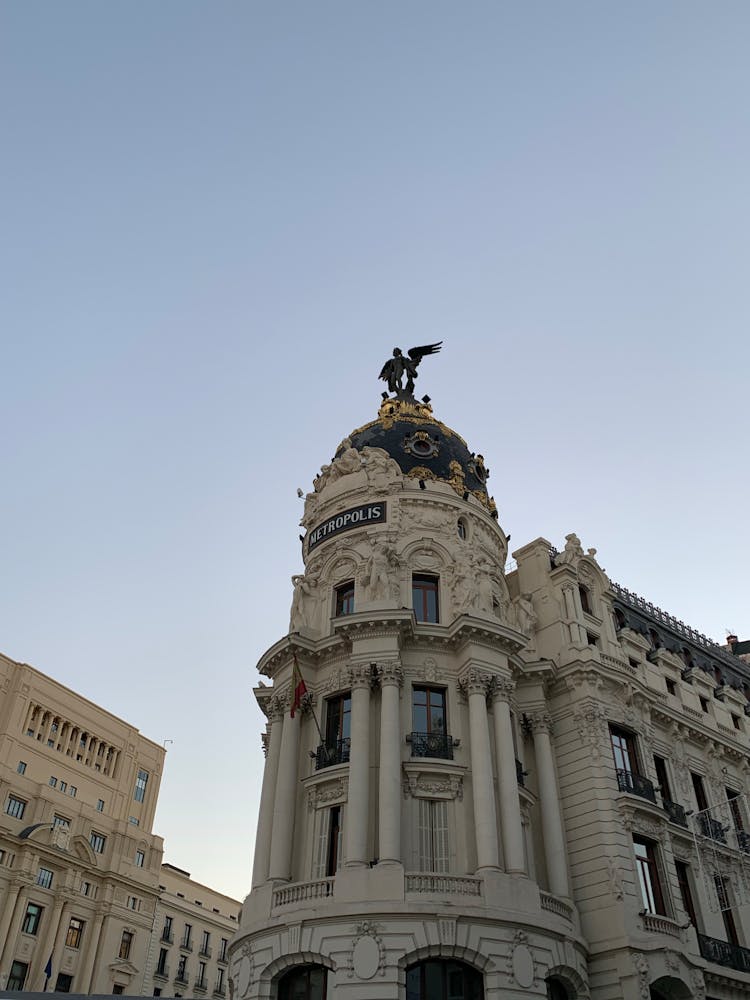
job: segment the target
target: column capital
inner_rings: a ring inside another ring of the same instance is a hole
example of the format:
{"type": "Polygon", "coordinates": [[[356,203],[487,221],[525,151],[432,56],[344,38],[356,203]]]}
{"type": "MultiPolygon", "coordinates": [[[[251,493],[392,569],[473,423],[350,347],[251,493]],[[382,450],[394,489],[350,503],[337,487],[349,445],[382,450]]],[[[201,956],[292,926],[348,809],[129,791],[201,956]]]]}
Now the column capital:
{"type": "Polygon", "coordinates": [[[525,717],[528,726],[532,734],[541,733],[551,734],[553,731],[553,721],[549,712],[543,711],[539,711],[531,714],[527,713],[525,717]]]}
{"type": "Polygon", "coordinates": [[[371,687],[373,675],[372,666],[370,663],[354,664],[349,667],[348,673],[351,689],[365,688],[369,689],[371,687]]]}
{"type": "Polygon", "coordinates": [[[493,680],[493,675],[487,671],[474,667],[470,667],[463,672],[458,681],[459,686],[467,697],[473,694],[481,694],[486,697],[492,686],[493,680]]]}
{"type": "Polygon", "coordinates": [[[396,660],[382,661],[377,663],[377,673],[381,686],[394,685],[401,687],[404,680],[404,673],[400,661],[396,660]]]}
{"type": "Polygon", "coordinates": [[[495,677],[491,692],[492,702],[504,702],[508,703],[514,694],[516,687],[515,681],[509,678],[501,677],[495,677]]]}
{"type": "Polygon", "coordinates": [[[271,724],[282,719],[286,707],[289,701],[289,694],[286,690],[283,694],[280,692],[267,699],[260,706],[267,718],[269,723],[271,724]]]}

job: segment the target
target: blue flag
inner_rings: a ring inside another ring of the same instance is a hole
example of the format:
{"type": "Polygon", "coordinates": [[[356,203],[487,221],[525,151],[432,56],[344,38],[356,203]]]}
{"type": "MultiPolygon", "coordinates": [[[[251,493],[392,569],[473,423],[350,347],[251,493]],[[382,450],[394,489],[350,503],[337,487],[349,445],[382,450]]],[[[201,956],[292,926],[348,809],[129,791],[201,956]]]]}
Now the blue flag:
{"type": "MultiPolygon", "coordinates": [[[[45,976],[48,981],[52,974],[52,955],[51,953],[44,970],[45,976]]],[[[46,989],[46,983],[45,986],[46,989]]]]}

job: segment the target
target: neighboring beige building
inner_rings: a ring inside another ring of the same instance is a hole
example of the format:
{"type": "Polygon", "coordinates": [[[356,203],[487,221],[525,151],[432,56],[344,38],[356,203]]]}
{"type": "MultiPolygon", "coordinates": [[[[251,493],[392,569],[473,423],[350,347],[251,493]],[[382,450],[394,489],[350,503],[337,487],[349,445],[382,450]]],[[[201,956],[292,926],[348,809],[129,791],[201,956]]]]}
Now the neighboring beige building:
{"type": "MultiPolygon", "coordinates": [[[[165,907],[190,913],[202,902],[205,910],[195,922],[197,949],[201,946],[204,928],[216,936],[209,993],[216,987],[222,936],[229,937],[240,904],[190,880],[178,870],[162,864],[163,842],[152,830],[165,755],[164,748],[145,738],[132,726],[35,669],[0,655],[0,990],[42,991],[46,981],[45,969],[51,956],[50,990],[85,994],[172,995],[172,986],[164,990],[156,972],[165,907]]],[[[183,995],[199,995],[192,982],[183,995]]]]}
{"type": "Polygon", "coordinates": [[[273,683],[254,692],[267,717],[266,754],[252,884],[230,952],[235,1000],[519,1000],[525,998],[616,1000],[728,1000],[750,995],[750,857],[748,702],[750,670],[740,659],[611,581],[573,533],[559,552],[542,538],[517,549],[508,563],[508,542],[486,488],[488,469],[457,434],[435,419],[429,404],[402,392],[382,403],[377,419],[350,434],[305,501],[304,575],[295,576],[290,631],[262,656],[257,669],[273,683]]]}
{"type": "Polygon", "coordinates": [[[238,926],[239,902],[190,879],[190,874],[169,864],[163,864],[160,877],[160,892],[148,965],[144,995],[224,998],[228,990],[228,946],[238,926]]]}

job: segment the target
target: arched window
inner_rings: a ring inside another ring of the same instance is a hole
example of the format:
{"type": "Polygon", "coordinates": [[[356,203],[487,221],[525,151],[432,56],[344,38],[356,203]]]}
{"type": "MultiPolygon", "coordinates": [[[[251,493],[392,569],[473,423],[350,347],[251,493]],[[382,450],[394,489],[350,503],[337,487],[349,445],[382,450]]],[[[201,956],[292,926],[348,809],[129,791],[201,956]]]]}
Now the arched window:
{"type": "Polygon", "coordinates": [[[483,979],[481,973],[464,963],[452,960],[430,959],[411,966],[407,969],[406,984],[406,1000],[484,1000],[483,979]]]}
{"type": "Polygon", "coordinates": [[[327,971],[323,966],[313,965],[294,967],[279,980],[278,991],[278,1000],[326,1000],[327,990],[327,971]]]}
{"type": "Polygon", "coordinates": [[[550,978],[545,981],[547,989],[547,996],[548,1000],[569,1000],[570,995],[567,989],[559,979],[555,978],[550,978]]]}

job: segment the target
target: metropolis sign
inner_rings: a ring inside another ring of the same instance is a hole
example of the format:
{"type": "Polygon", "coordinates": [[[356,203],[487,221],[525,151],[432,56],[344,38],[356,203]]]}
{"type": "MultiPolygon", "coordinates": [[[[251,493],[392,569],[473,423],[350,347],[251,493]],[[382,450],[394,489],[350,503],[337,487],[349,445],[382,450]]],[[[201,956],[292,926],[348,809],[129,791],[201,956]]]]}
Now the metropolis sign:
{"type": "Polygon", "coordinates": [[[307,538],[308,553],[319,544],[335,535],[348,530],[370,524],[386,522],[386,501],[381,501],[376,503],[368,504],[349,509],[324,522],[311,530],[307,538]]]}

